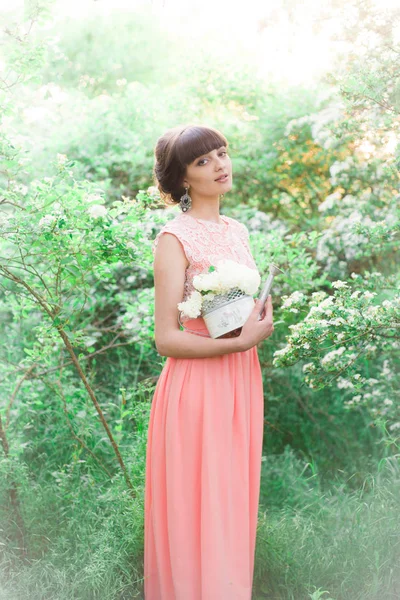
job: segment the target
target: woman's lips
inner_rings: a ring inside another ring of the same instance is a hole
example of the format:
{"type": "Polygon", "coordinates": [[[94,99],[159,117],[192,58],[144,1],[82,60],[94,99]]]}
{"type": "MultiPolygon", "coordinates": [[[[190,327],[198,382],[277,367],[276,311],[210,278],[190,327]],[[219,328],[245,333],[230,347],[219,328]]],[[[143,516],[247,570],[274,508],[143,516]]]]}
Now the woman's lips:
{"type": "Polygon", "coordinates": [[[226,182],[229,176],[227,173],[226,175],[221,178],[216,179],[217,182],[226,182]]]}

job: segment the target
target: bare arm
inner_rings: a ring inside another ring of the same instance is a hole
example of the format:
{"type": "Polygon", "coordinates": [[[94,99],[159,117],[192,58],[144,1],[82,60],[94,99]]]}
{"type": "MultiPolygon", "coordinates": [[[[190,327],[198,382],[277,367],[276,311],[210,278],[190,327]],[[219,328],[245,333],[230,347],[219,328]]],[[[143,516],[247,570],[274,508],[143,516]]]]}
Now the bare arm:
{"type": "Polygon", "coordinates": [[[211,357],[230,353],[244,351],[240,337],[220,339],[209,338],[183,331],[179,329],[177,304],[182,301],[184,290],[185,272],[188,262],[181,244],[175,235],[165,232],[160,237],[155,251],[154,266],[155,301],[155,341],[157,350],[160,355],[177,358],[200,358],[211,357]]]}

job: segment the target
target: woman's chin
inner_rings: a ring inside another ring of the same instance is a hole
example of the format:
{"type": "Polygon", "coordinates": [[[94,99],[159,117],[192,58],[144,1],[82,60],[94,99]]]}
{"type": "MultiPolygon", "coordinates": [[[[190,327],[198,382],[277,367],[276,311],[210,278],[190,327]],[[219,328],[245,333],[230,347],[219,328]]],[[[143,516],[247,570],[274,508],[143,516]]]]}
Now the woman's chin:
{"type": "Polygon", "coordinates": [[[220,190],[219,192],[220,194],[224,194],[228,192],[232,189],[232,182],[227,182],[226,184],[222,184],[219,186],[220,190]]]}

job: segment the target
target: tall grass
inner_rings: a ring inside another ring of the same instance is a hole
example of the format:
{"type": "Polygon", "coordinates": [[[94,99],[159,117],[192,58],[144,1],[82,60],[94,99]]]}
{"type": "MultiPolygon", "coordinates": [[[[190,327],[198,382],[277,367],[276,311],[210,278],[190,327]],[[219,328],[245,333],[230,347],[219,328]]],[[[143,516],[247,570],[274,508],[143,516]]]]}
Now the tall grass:
{"type": "Polygon", "coordinates": [[[307,474],[307,465],[296,457],[288,446],[282,455],[268,457],[263,466],[259,525],[258,529],[255,572],[255,599],[267,598],[271,600],[300,600],[318,597],[317,589],[329,592],[323,598],[335,600],[393,600],[400,597],[400,455],[386,458],[375,473],[369,475],[361,489],[354,490],[339,476],[322,490],[318,474],[307,474]],[[275,481],[275,485],[270,485],[270,480],[275,481]]]}
{"type": "MultiPolygon", "coordinates": [[[[281,455],[270,455],[263,460],[253,593],[253,600],[299,600],[323,598],[327,600],[393,600],[400,596],[400,463],[398,455],[384,459],[362,487],[355,491],[339,471],[334,481],[322,484],[319,474],[288,446],[281,455]]],[[[28,532],[29,564],[23,564],[18,558],[10,536],[2,535],[4,553],[0,557],[0,600],[130,600],[143,598],[143,513],[145,452],[149,407],[149,402],[138,403],[135,411],[136,431],[125,450],[131,457],[129,468],[135,479],[138,498],[131,500],[122,477],[118,476],[111,482],[103,482],[95,466],[80,460],[53,473],[54,481],[35,481],[26,469],[20,468],[14,473],[23,492],[22,503],[28,532]]],[[[9,534],[12,528],[5,510],[5,490],[2,489],[0,520],[9,534]]]]}

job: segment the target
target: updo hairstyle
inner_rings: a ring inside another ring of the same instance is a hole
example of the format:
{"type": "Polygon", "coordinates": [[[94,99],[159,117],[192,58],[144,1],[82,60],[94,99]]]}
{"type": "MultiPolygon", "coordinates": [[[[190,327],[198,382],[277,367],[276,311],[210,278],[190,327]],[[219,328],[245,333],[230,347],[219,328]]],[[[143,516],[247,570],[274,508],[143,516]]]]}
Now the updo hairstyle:
{"type": "Polygon", "coordinates": [[[161,197],[167,205],[179,203],[182,196],[185,192],[183,181],[186,171],[186,167],[197,158],[223,146],[228,147],[228,142],[222,133],[211,127],[192,125],[178,126],[170,129],[159,138],[155,146],[154,182],[159,191],[161,197]]]}

